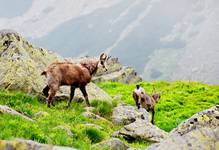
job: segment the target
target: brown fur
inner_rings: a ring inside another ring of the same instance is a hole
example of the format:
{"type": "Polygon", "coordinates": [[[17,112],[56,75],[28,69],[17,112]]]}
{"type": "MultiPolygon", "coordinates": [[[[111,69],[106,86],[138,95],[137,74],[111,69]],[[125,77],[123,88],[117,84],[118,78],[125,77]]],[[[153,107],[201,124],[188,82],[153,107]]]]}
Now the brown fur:
{"type": "Polygon", "coordinates": [[[139,92],[139,89],[135,89],[133,92],[133,97],[135,101],[136,105],[139,110],[141,104],[142,108],[145,108],[149,113],[151,110],[152,114],[152,124],[154,124],[154,118],[155,110],[155,106],[158,101],[160,98],[160,94],[156,93],[154,93],[151,97],[147,95],[144,91],[144,90],[142,91],[141,89],[139,92]]]}
{"type": "Polygon", "coordinates": [[[44,95],[47,97],[47,104],[49,108],[51,103],[53,106],[53,98],[58,90],[60,86],[66,85],[70,85],[71,89],[70,98],[68,102],[68,108],[74,96],[75,88],[80,88],[81,91],[86,101],[87,106],[90,106],[85,86],[91,81],[92,76],[97,70],[100,63],[104,68],[107,57],[105,54],[101,54],[99,61],[98,59],[87,59],[82,61],[78,64],[73,63],[69,62],[56,62],[51,64],[47,69],[47,70],[42,72],[41,75],[45,75],[47,78],[47,85],[43,90],[44,95]]]}

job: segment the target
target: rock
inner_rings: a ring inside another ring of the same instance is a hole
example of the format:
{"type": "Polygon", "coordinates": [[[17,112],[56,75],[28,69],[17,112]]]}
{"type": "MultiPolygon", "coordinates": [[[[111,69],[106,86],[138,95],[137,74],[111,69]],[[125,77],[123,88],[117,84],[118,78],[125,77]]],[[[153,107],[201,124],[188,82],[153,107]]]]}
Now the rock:
{"type": "Polygon", "coordinates": [[[163,140],[163,139],[167,137],[167,133],[164,131],[153,125],[148,121],[147,120],[137,119],[136,121],[130,124],[125,126],[120,130],[114,133],[113,136],[116,137],[122,137],[130,141],[141,140],[143,140],[151,142],[159,142],[163,140]]]}
{"type": "Polygon", "coordinates": [[[126,150],[130,147],[122,142],[122,141],[117,138],[111,138],[111,139],[104,141],[103,141],[92,146],[93,149],[103,149],[118,150],[126,150]]]}
{"type": "Polygon", "coordinates": [[[108,60],[107,65],[108,70],[106,71],[103,69],[99,69],[96,74],[93,78],[92,81],[95,83],[110,81],[114,82],[131,83],[136,83],[142,81],[141,77],[138,76],[136,72],[135,72],[133,68],[129,67],[122,66],[118,60],[118,58],[112,58],[108,60]]]}
{"type": "Polygon", "coordinates": [[[219,105],[217,105],[211,108],[198,113],[194,115],[188,119],[183,122],[176,128],[171,131],[171,135],[173,133],[177,133],[181,135],[183,135],[195,129],[200,129],[198,128],[205,127],[214,128],[219,126],[219,105]]]}
{"type": "Polygon", "coordinates": [[[134,70],[133,68],[129,67],[122,67],[121,70],[99,76],[96,76],[91,80],[95,83],[110,81],[113,82],[119,82],[128,84],[132,83],[136,83],[142,81],[141,77],[137,76],[137,74],[134,70]]]}
{"type": "Polygon", "coordinates": [[[171,136],[164,140],[160,143],[156,144],[154,144],[146,149],[147,150],[161,150],[165,149],[172,150],[185,150],[189,149],[194,150],[209,150],[207,149],[215,150],[219,148],[219,127],[212,129],[208,127],[202,127],[198,129],[195,129],[183,135],[182,135],[175,133],[171,135],[171,136]]]}
{"type": "Polygon", "coordinates": [[[49,115],[47,112],[41,111],[34,114],[35,119],[36,118],[43,118],[49,115]]]}
{"type": "Polygon", "coordinates": [[[98,120],[102,120],[109,123],[110,124],[112,124],[110,121],[100,116],[95,114],[92,112],[88,110],[88,111],[83,112],[82,115],[88,118],[95,120],[100,119],[98,120]]]}
{"type": "Polygon", "coordinates": [[[24,119],[29,121],[34,122],[34,120],[18,112],[7,106],[1,105],[0,106],[0,113],[13,115],[14,116],[18,116],[24,118],[24,119]]]}
{"type": "Polygon", "coordinates": [[[73,134],[69,128],[69,127],[62,125],[60,125],[58,126],[52,129],[56,131],[58,130],[62,130],[65,131],[68,136],[73,137],[73,134]]]}
{"type": "Polygon", "coordinates": [[[13,31],[1,30],[0,33],[0,73],[1,71],[0,77],[1,79],[0,84],[0,88],[7,89],[16,90],[20,90],[29,93],[36,93],[41,91],[45,83],[46,79],[40,75],[43,70],[53,61],[61,60],[61,58],[55,54],[51,53],[44,49],[40,48],[36,48],[34,47],[17,33],[13,31]]]}
{"type": "MultiPolygon", "coordinates": [[[[91,83],[93,82],[89,83],[86,87],[90,103],[91,102],[93,101],[91,100],[96,100],[107,101],[111,103],[112,102],[112,98],[104,91],[97,86],[93,83],[91,83]]],[[[56,94],[56,101],[57,99],[62,100],[67,100],[69,99],[70,91],[70,87],[64,86],[60,88],[60,92],[56,94]]],[[[84,100],[84,98],[80,90],[77,88],[75,92],[75,96],[73,101],[72,102],[76,101],[77,102],[83,100],[84,100]]]]}
{"type": "Polygon", "coordinates": [[[214,149],[218,149],[219,145],[219,105],[218,105],[211,108],[198,113],[194,115],[193,116],[182,123],[177,127],[171,131],[168,138],[167,138],[160,143],[151,145],[147,150],[163,150],[161,149],[175,150],[176,148],[180,150],[188,149],[192,149],[196,150],[197,149],[201,150],[214,149]]]}
{"type": "Polygon", "coordinates": [[[0,140],[0,149],[3,150],[76,150],[76,149],[68,147],[64,147],[51,145],[42,144],[29,140],[22,140],[18,139],[20,140],[8,141],[4,140],[0,140]]]}
{"type": "Polygon", "coordinates": [[[142,108],[138,109],[136,107],[132,106],[124,106],[120,105],[120,106],[115,107],[113,111],[112,118],[113,123],[117,125],[126,125],[136,121],[137,119],[141,119],[146,121],[149,122],[150,122],[150,115],[146,110],[142,108]]]}

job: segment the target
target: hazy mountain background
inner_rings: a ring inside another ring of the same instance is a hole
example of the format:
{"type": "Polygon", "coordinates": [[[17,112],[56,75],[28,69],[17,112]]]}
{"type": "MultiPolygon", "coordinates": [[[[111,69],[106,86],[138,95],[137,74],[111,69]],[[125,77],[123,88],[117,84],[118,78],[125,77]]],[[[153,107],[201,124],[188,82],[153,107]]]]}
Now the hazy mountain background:
{"type": "Polygon", "coordinates": [[[68,57],[75,57],[87,55],[98,55],[104,51],[113,56],[118,57],[123,64],[134,67],[137,71],[146,81],[157,80],[176,80],[180,79],[187,80],[194,80],[208,83],[219,84],[219,0],[119,0],[23,0],[0,0],[0,29],[12,29],[17,31],[36,45],[42,47],[47,48],[58,53],[63,56],[68,57]]]}

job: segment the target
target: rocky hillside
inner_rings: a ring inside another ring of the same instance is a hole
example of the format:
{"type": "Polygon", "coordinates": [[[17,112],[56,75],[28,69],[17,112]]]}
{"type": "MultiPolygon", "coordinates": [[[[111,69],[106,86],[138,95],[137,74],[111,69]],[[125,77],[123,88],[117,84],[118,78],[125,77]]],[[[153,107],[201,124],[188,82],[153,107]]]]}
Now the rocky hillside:
{"type": "MultiPolygon", "coordinates": [[[[42,71],[46,69],[49,64],[56,61],[65,61],[62,57],[54,53],[44,49],[35,47],[25,39],[16,32],[9,30],[0,30],[0,73],[1,71],[0,78],[0,87],[4,89],[16,90],[20,90],[29,93],[40,93],[45,85],[46,81],[45,77],[40,75],[42,71]]],[[[93,81],[95,82],[110,81],[117,81],[125,83],[134,83],[142,80],[137,76],[136,72],[131,68],[122,66],[118,61],[119,60],[114,58],[109,61],[108,68],[108,72],[104,72],[104,71],[100,69],[93,81]]],[[[90,83],[88,86],[88,92],[91,99],[98,99],[107,100],[111,99],[105,92],[100,89],[94,84],[90,83]]],[[[69,95],[69,88],[63,87],[60,91],[59,96],[65,97],[69,95]]],[[[77,89],[76,93],[76,97],[82,97],[81,93],[77,89]]],[[[80,59],[70,59],[76,62],[80,59]]]]}
{"type": "Polygon", "coordinates": [[[66,0],[59,1],[55,0],[46,1],[32,0],[27,1],[23,0],[18,2],[10,1],[5,1],[1,3],[3,7],[0,10],[0,29],[9,28],[14,29],[36,44],[46,48],[51,49],[66,57],[75,57],[87,55],[91,56],[98,55],[102,52],[105,51],[119,58],[122,64],[133,67],[146,81],[157,80],[192,80],[215,84],[219,84],[219,46],[218,48],[219,32],[218,24],[219,17],[218,0],[185,0],[181,1],[167,0],[76,0],[72,1],[66,0]]]}

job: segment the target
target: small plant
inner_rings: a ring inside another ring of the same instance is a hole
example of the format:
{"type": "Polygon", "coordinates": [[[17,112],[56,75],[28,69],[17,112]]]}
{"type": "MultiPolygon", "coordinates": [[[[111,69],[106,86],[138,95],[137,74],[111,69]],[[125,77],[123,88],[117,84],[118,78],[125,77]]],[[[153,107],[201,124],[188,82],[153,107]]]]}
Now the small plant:
{"type": "Polygon", "coordinates": [[[113,107],[111,103],[110,105],[110,103],[106,101],[101,101],[96,100],[92,101],[91,105],[96,108],[92,111],[95,113],[99,115],[108,119],[110,119],[110,115],[111,117],[113,107]]]}
{"type": "Polygon", "coordinates": [[[101,131],[100,131],[97,129],[93,127],[89,127],[91,128],[85,128],[84,131],[83,131],[86,136],[88,136],[88,137],[91,141],[91,143],[97,143],[101,141],[105,138],[105,134],[101,131]]]}

